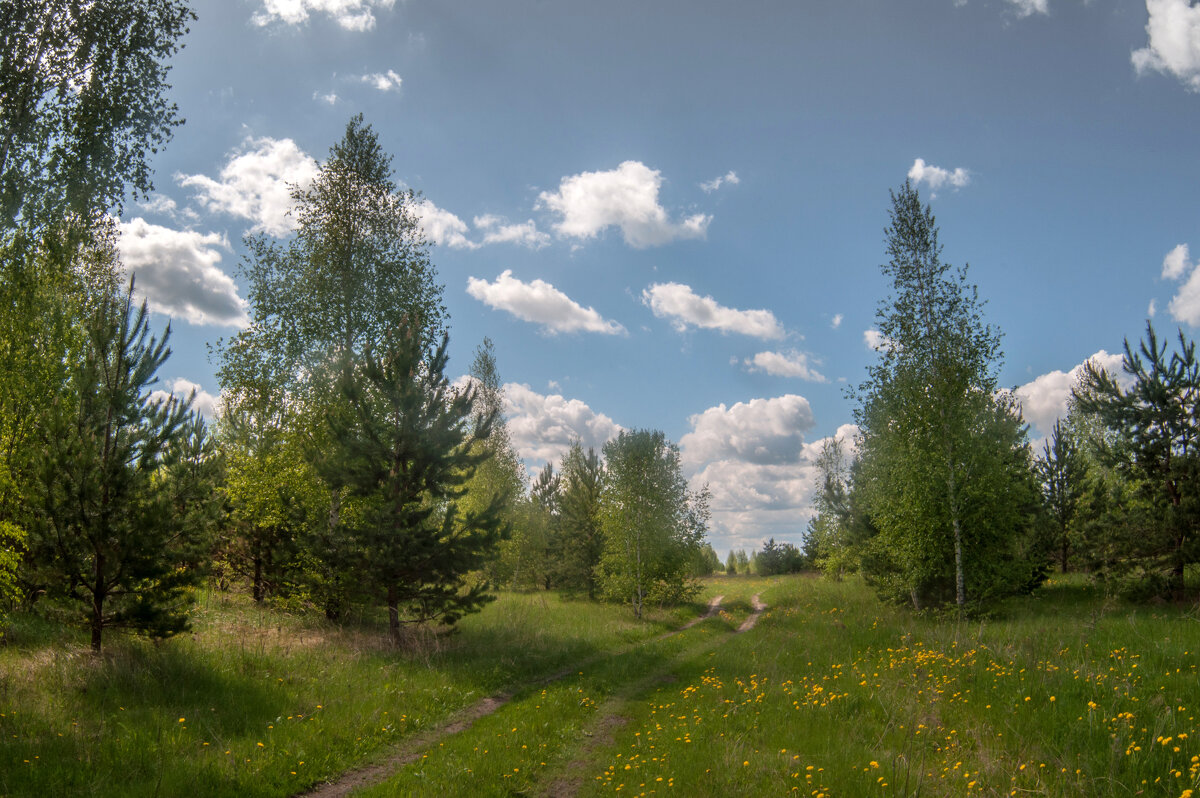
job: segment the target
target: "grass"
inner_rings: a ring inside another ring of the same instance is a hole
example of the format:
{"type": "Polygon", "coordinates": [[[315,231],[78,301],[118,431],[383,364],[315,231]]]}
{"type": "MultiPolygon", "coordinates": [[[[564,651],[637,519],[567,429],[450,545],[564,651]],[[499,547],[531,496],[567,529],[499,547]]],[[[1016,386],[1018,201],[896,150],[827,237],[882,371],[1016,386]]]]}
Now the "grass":
{"type": "Polygon", "coordinates": [[[85,637],[18,616],[0,652],[0,795],[188,795],[288,796],[377,756],[397,740],[436,724],[481,697],[673,628],[699,610],[690,606],[637,622],[615,607],[563,600],[553,595],[504,594],[480,614],[463,619],[459,635],[418,640],[405,652],[393,649],[382,625],[343,629],[314,618],[287,616],[260,608],[241,596],[211,593],[201,596],[192,633],[157,645],[111,634],[103,657],[90,655],[85,637]]]}
{"type": "Polygon", "coordinates": [[[208,594],[201,605],[195,635],[154,646],[126,639],[98,660],[85,653],[86,639],[61,640],[61,631],[19,622],[0,654],[0,795],[287,795],[386,754],[481,698],[508,688],[512,699],[458,734],[429,737],[408,763],[362,793],[369,796],[611,794],[877,796],[1181,796],[1200,789],[1200,621],[1196,608],[1129,605],[1095,594],[1080,580],[1054,580],[1035,596],[1006,604],[994,619],[966,622],[928,617],[881,605],[862,584],[801,577],[758,579],[711,579],[703,598],[723,594],[722,612],[676,635],[663,635],[700,611],[699,604],[636,623],[624,608],[563,601],[552,594],[508,595],[463,622],[461,634],[396,653],[381,626],[346,630],[263,611],[236,597],[208,594]],[[736,633],[758,593],[770,607],[754,630],[736,633]]]}

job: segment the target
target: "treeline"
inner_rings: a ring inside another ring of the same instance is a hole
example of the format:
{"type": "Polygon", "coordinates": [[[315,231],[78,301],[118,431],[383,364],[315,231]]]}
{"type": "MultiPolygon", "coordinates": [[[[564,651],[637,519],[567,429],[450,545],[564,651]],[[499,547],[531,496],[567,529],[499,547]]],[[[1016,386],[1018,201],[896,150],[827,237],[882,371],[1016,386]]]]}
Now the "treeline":
{"type": "Polygon", "coordinates": [[[544,471],[530,490],[504,424],[499,376],[490,341],[480,347],[466,385],[447,378],[448,314],[413,208],[417,195],[394,185],[390,160],[370,126],[354,117],[309,186],[292,187],[296,232],[285,241],[251,235],[240,269],[249,302],[249,325],[212,348],[223,405],[210,427],[186,399],[157,389],[157,375],[169,355],[170,327],[158,338],[119,261],[114,218],[128,196],[147,197],[152,188],[147,159],[182,121],[165,97],[168,62],[193,15],[183,2],[45,0],[4,7],[0,148],[0,300],[0,606],[21,605],[88,626],[96,651],[110,627],[165,637],[186,629],[193,592],[205,579],[227,589],[245,586],[257,601],[320,611],[335,621],[384,607],[397,640],[405,624],[451,624],[488,602],[494,585],[559,587],[587,596],[628,602],[639,616],[646,604],[680,601],[692,595],[708,522],[708,491],[690,492],[681,476],[678,448],[657,431],[625,431],[597,454],[576,444],[558,466],[544,471]]]}
{"type": "Polygon", "coordinates": [[[831,576],[860,572],[884,598],[921,608],[952,604],[964,610],[984,608],[1007,595],[1031,591],[1052,571],[1083,570],[1113,589],[1145,598],[1194,599],[1200,513],[1200,374],[1193,343],[1180,332],[1173,350],[1148,324],[1144,340],[1135,347],[1126,342],[1121,375],[1111,375],[1090,362],[1073,392],[1069,412],[1038,454],[1029,446],[1019,404],[1011,392],[997,388],[1001,334],[983,321],[981,301],[966,272],[943,263],[934,216],[907,182],[892,198],[884,274],[892,280],[894,294],[878,310],[879,358],[856,391],[858,435],[854,441],[827,440],[818,461],[819,489],[805,544],[805,556],[831,576]]]}

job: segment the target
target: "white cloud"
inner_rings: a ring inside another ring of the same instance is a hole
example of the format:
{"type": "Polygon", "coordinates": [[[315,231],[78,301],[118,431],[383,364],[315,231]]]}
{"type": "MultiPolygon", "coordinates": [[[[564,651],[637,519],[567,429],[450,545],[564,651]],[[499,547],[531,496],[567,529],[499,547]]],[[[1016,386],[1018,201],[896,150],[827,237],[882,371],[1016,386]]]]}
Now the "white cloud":
{"type": "Polygon", "coordinates": [[[785,331],[774,315],[768,310],[738,310],[722,306],[709,296],[700,297],[687,285],[672,282],[652,285],[642,293],[643,302],[660,318],[670,318],[675,328],[682,332],[690,326],[738,333],[764,339],[779,339],[785,337],[785,331]]]}
{"type": "Polygon", "coordinates": [[[292,209],[291,186],[306,188],[318,172],[317,162],[305,153],[289,138],[278,140],[267,137],[259,138],[248,137],[222,169],[218,181],[204,175],[175,175],[180,185],[197,189],[199,202],[208,210],[222,212],[252,221],[251,232],[263,232],[275,236],[284,236],[296,227],[296,219],[289,213],[292,209]]]}
{"type": "Polygon", "coordinates": [[[1175,320],[1194,326],[1200,326],[1200,267],[1200,263],[1192,261],[1189,256],[1189,247],[1185,244],[1179,244],[1164,258],[1162,272],[1164,278],[1179,280],[1186,276],[1186,280],[1179,288],[1176,294],[1168,304],[1168,309],[1175,320]]]}
{"type": "MultiPolygon", "coordinates": [[[[695,487],[707,483],[712,493],[713,527],[711,537],[715,547],[723,551],[729,547],[756,548],[768,537],[800,543],[806,521],[813,514],[812,503],[816,488],[816,461],[824,440],[805,442],[804,438],[814,425],[811,409],[804,397],[787,395],[770,399],[757,399],[727,407],[721,404],[689,418],[693,430],[680,439],[681,460],[695,487]]],[[[848,450],[857,432],[853,425],[843,425],[836,433],[848,450]]]]}
{"type": "Polygon", "coordinates": [[[139,202],[137,205],[147,212],[175,217],[177,209],[177,203],[171,198],[165,195],[159,194],[155,194],[143,202],[139,202]]]}
{"type": "Polygon", "coordinates": [[[467,293],[495,309],[504,310],[523,320],[539,324],[547,333],[572,332],[594,332],[604,334],[624,334],[626,329],[616,322],[606,320],[592,308],[584,308],[547,282],[537,279],[528,284],[513,277],[511,270],[506,270],[492,283],[473,277],[468,278],[467,293]]]}
{"type": "Polygon", "coordinates": [[[307,22],[312,12],[323,13],[329,16],[339,25],[347,30],[364,31],[372,29],[376,21],[374,10],[390,9],[396,0],[262,0],[262,10],[253,16],[252,20],[256,25],[263,26],[276,22],[292,25],[299,25],[307,22]]]}
{"type": "Polygon", "coordinates": [[[323,93],[318,90],[313,92],[313,99],[323,102],[328,105],[333,106],[338,102],[339,98],[335,91],[331,91],[327,93],[323,93]]]}
{"type": "Polygon", "coordinates": [[[831,323],[831,329],[838,329],[844,319],[844,315],[840,313],[833,316],[831,323]]]}
{"type": "Polygon", "coordinates": [[[363,82],[369,84],[381,92],[393,91],[399,91],[402,84],[402,78],[394,71],[389,69],[384,73],[373,73],[362,75],[360,79],[363,82]]]}
{"type": "Polygon", "coordinates": [[[693,215],[680,222],[672,222],[659,202],[659,192],[662,182],[661,173],[636,161],[625,161],[615,170],[600,172],[587,172],[563,178],[557,193],[542,192],[539,197],[539,207],[546,207],[562,217],[554,226],[559,236],[586,239],[593,238],[608,227],[619,227],[627,245],[638,248],[664,244],[676,239],[704,237],[711,217],[703,214],[693,215]]]}
{"type": "Polygon", "coordinates": [[[1131,383],[1122,368],[1122,355],[1100,350],[1085,361],[1066,372],[1055,370],[1039,376],[1033,380],[1015,389],[1014,393],[1020,402],[1024,418],[1044,437],[1050,434],[1056,420],[1066,416],[1071,392],[1081,378],[1086,362],[1091,362],[1111,373],[1123,387],[1127,387],[1131,383]]]}
{"type": "Polygon", "coordinates": [[[599,453],[605,443],[616,437],[623,428],[606,415],[593,410],[580,399],[566,399],[560,394],[541,395],[525,384],[507,383],[504,387],[508,431],[519,455],[533,471],[548,462],[558,462],[577,438],[585,449],[592,447],[599,453]]]}
{"type": "Polygon", "coordinates": [[[1200,5],[1194,5],[1188,0],[1145,0],[1149,17],[1146,27],[1148,46],[1131,53],[1131,62],[1139,75],[1151,70],[1175,76],[1191,91],[1200,93],[1200,5]]]}
{"type": "Polygon", "coordinates": [[[1156,315],[1157,307],[1156,300],[1152,298],[1149,302],[1147,313],[1148,317],[1152,318],[1156,315]]]}
{"type": "Polygon", "coordinates": [[[149,223],[138,217],[119,224],[118,246],[122,264],[126,270],[135,274],[137,290],[145,296],[151,309],[200,325],[244,326],[248,321],[244,301],[238,295],[236,283],[216,265],[222,260],[221,250],[230,250],[229,242],[224,236],[214,233],[203,234],[192,231],[178,231],[149,223]]]}
{"type": "Polygon", "coordinates": [[[533,249],[539,249],[550,244],[550,236],[538,230],[535,223],[531,220],[517,224],[508,224],[505,220],[498,216],[490,214],[474,217],[473,224],[478,229],[484,231],[483,244],[502,243],[513,243],[533,249]]]}
{"type": "Polygon", "coordinates": [[[935,197],[937,191],[947,184],[956,189],[969,185],[970,175],[968,171],[960,167],[952,171],[926,163],[922,158],[916,158],[907,175],[917,186],[923,182],[927,184],[935,197]]]}
{"type": "Polygon", "coordinates": [[[740,180],[735,172],[731,170],[723,176],[719,176],[709,181],[701,183],[700,186],[706,193],[711,193],[719,189],[723,184],[736,185],[740,183],[740,180]]]}
{"type": "Polygon", "coordinates": [[[875,329],[863,330],[863,340],[867,348],[873,351],[883,351],[891,348],[891,341],[879,331],[875,329]]]}
{"type": "Polygon", "coordinates": [[[805,434],[814,426],[814,417],[807,398],[794,394],[788,394],[768,399],[757,398],[728,407],[723,403],[688,418],[692,428],[680,441],[683,464],[693,467],[714,460],[733,459],[763,465],[774,465],[799,462],[805,434]]]}
{"type": "Polygon", "coordinates": [[[422,198],[413,204],[412,209],[416,214],[426,238],[433,243],[457,249],[476,249],[481,245],[468,239],[466,235],[469,229],[467,223],[451,212],[440,208],[427,198],[422,198]]]}
{"type": "Polygon", "coordinates": [[[806,353],[792,350],[785,353],[770,351],[759,352],[752,358],[748,358],[743,362],[752,371],[761,371],[773,376],[793,377],[819,383],[826,383],[828,379],[813,368],[806,353]]]}
{"type": "Polygon", "coordinates": [[[199,384],[183,378],[176,378],[167,382],[168,390],[156,390],[151,392],[150,399],[161,402],[173,396],[185,399],[189,396],[193,396],[192,409],[203,415],[208,423],[212,423],[219,414],[222,406],[221,397],[208,393],[199,384]]]}
{"type": "Polygon", "coordinates": [[[1193,264],[1189,264],[1189,248],[1186,243],[1177,245],[1164,257],[1161,276],[1165,279],[1179,279],[1193,264]]]}
{"type": "Polygon", "coordinates": [[[1049,13],[1048,4],[1048,0],[1007,0],[1011,5],[1015,6],[1019,17],[1026,17],[1036,13],[1045,15],[1049,13]]]}

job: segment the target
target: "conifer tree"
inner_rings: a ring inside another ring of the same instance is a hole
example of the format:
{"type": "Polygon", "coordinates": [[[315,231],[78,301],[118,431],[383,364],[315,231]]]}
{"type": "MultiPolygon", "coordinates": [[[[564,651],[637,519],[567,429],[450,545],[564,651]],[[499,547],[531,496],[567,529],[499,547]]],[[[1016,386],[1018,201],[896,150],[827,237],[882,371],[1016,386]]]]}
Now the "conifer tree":
{"type": "Polygon", "coordinates": [[[399,641],[401,624],[435,621],[452,626],[463,614],[476,611],[490,599],[483,584],[465,586],[465,574],[481,567],[492,555],[504,531],[498,495],[484,508],[463,511],[460,504],[465,484],[490,453],[478,444],[487,440],[496,416],[476,414],[477,389],[453,390],[444,374],[448,336],[444,334],[437,350],[428,351],[417,332],[401,332],[389,341],[381,353],[365,352],[358,366],[345,370],[339,385],[347,401],[329,417],[331,450],[317,465],[327,483],[361,499],[353,516],[342,521],[358,560],[356,572],[385,591],[392,636],[399,641]]]}
{"type": "Polygon", "coordinates": [[[163,638],[187,628],[188,589],[197,581],[216,511],[211,445],[206,444],[204,426],[190,415],[190,400],[151,396],[156,373],[168,356],[169,328],[160,341],[150,335],[147,308],[132,305],[132,281],[128,290],[103,302],[88,322],[83,357],[71,368],[65,393],[55,402],[42,433],[42,456],[37,468],[31,547],[46,553],[39,561],[47,563],[46,586],[79,605],[91,633],[92,650],[100,651],[104,629],[121,626],[163,638]]]}
{"type": "Polygon", "coordinates": [[[589,447],[585,453],[580,442],[575,440],[563,458],[560,469],[559,520],[554,548],[558,584],[569,591],[585,592],[591,600],[598,596],[598,569],[604,548],[604,541],[600,519],[603,472],[602,464],[594,449],[589,447]]]}

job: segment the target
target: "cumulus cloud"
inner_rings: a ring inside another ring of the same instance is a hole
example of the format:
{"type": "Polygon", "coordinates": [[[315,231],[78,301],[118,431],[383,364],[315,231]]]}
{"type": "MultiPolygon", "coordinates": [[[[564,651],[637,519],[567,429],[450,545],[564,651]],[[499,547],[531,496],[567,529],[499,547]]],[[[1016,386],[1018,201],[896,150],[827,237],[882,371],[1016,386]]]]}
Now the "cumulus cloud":
{"type": "Polygon", "coordinates": [[[399,91],[402,84],[402,78],[394,71],[389,69],[384,73],[374,73],[366,74],[361,76],[361,81],[370,85],[381,92],[394,91],[399,91]]]}
{"type": "Polygon", "coordinates": [[[873,329],[868,329],[863,331],[863,338],[865,346],[870,350],[880,352],[888,350],[893,346],[893,341],[882,334],[879,330],[873,329]]]}
{"type": "Polygon", "coordinates": [[[960,167],[952,171],[926,163],[922,158],[916,158],[907,175],[917,186],[923,183],[928,184],[933,196],[944,186],[948,185],[956,189],[966,186],[970,181],[970,175],[968,171],[960,167]]]}
{"type": "Polygon", "coordinates": [[[1048,4],[1048,0],[1008,0],[1009,3],[1015,7],[1019,17],[1027,17],[1036,13],[1045,15],[1049,13],[1048,4]]]}
{"type": "Polygon", "coordinates": [[[785,331],[774,315],[769,310],[738,310],[722,306],[709,296],[699,296],[687,285],[672,282],[652,285],[642,292],[643,303],[650,307],[655,316],[672,320],[673,326],[679,331],[685,331],[689,326],[738,333],[764,339],[779,339],[785,337],[785,331]]]}
{"type": "MultiPolygon", "coordinates": [[[[800,543],[807,518],[811,517],[817,478],[815,464],[824,440],[805,442],[805,435],[815,426],[811,409],[804,397],[789,395],[768,399],[757,399],[727,407],[722,404],[690,417],[691,431],[680,440],[681,459],[694,487],[707,484],[712,492],[713,529],[711,536],[718,547],[757,547],[769,536],[800,543]]],[[[857,429],[851,425],[843,425],[836,433],[843,447],[851,448],[857,429]]]]}
{"type": "Polygon", "coordinates": [[[723,176],[719,176],[709,181],[701,183],[700,186],[706,193],[711,193],[717,190],[723,185],[736,185],[740,183],[740,180],[735,172],[731,170],[723,176]]]}
{"type": "Polygon", "coordinates": [[[449,211],[440,208],[427,198],[421,198],[412,206],[427,240],[433,243],[456,249],[477,249],[480,245],[466,237],[470,227],[461,218],[449,211]]]}
{"type": "Polygon", "coordinates": [[[683,436],[680,442],[683,463],[694,467],[707,461],[733,459],[763,465],[773,465],[798,462],[806,433],[814,426],[814,417],[807,398],[793,394],[787,394],[779,397],[767,399],[757,398],[728,407],[723,403],[688,418],[692,431],[683,436]]]}
{"type": "Polygon", "coordinates": [[[1015,389],[1015,394],[1021,404],[1024,418],[1044,437],[1051,433],[1055,421],[1066,416],[1071,392],[1083,374],[1086,362],[1090,362],[1112,374],[1123,387],[1130,386],[1130,378],[1122,370],[1122,355],[1100,350],[1082,363],[1075,366],[1067,372],[1056,370],[1040,375],[1033,380],[1015,389]]]}
{"type": "Polygon", "coordinates": [[[376,21],[374,10],[390,9],[396,0],[262,0],[262,9],[251,17],[257,26],[266,26],[276,22],[291,25],[305,24],[313,13],[321,13],[328,16],[344,29],[355,31],[366,31],[374,28],[376,21]]]}
{"type": "Polygon", "coordinates": [[[1191,260],[1188,245],[1180,244],[1170,251],[1164,259],[1162,269],[1162,278],[1175,280],[1186,279],[1168,305],[1168,309],[1175,320],[1194,326],[1200,326],[1200,267],[1200,263],[1191,260]]]}
{"type": "Polygon", "coordinates": [[[487,214],[473,218],[474,227],[484,232],[482,244],[505,243],[512,243],[534,249],[539,249],[550,244],[550,236],[537,229],[535,222],[528,220],[524,223],[510,224],[500,217],[492,214],[487,214]]]}
{"type": "Polygon", "coordinates": [[[590,447],[599,452],[606,442],[616,437],[624,429],[606,415],[592,410],[583,400],[567,399],[559,394],[542,395],[524,384],[506,383],[504,388],[507,425],[511,439],[519,455],[533,471],[550,462],[557,463],[567,451],[574,440],[579,440],[585,450],[590,447]]]}
{"type": "Polygon", "coordinates": [[[179,231],[148,223],[141,216],[119,224],[118,248],[124,268],[135,275],[137,288],[145,297],[151,309],[200,325],[244,326],[248,321],[244,301],[238,295],[236,283],[216,265],[222,260],[222,250],[229,251],[231,246],[224,236],[214,233],[204,234],[192,231],[179,231]]]}
{"type": "Polygon", "coordinates": [[[844,318],[843,314],[839,313],[839,314],[834,315],[831,321],[831,325],[830,325],[832,329],[838,329],[840,326],[844,318]]]}
{"type": "Polygon", "coordinates": [[[614,170],[582,173],[562,178],[557,192],[542,192],[539,196],[539,207],[547,208],[561,217],[554,227],[559,236],[586,239],[593,238],[608,227],[618,227],[621,231],[625,242],[632,247],[641,248],[664,244],[677,239],[704,237],[711,217],[704,214],[695,214],[679,222],[672,221],[658,199],[662,180],[660,172],[636,161],[625,161],[614,170]]]}
{"type": "Polygon", "coordinates": [[[1131,54],[1132,64],[1139,75],[1151,70],[1172,75],[1182,82],[1189,91],[1200,92],[1200,5],[1194,5],[1188,0],[1146,0],[1149,17],[1146,27],[1148,46],[1137,50],[1131,54]]]}
{"type": "Polygon", "coordinates": [[[192,396],[192,409],[200,413],[210,423],[214,421],[221,411],[221,397],[208,393],[199,384],[183,378],[176,378],[167,382],[167,390],[154,390],[150,396],[152,400],[162,402],[174,396],[184,400],[192,396]]]}
{"type": "Polygon", "coordinates": [[[258,138],[248,137],[221,170],[218,180],[204,175],[175,175],[180,185],[196,189],[199,203],[209,210],[226,213],[254,222],[250,232],[263,232],[275,236],[284,236],[295,228],[296,220],[290,213],[292,209],[291,186],[306,188],[317,174],[318,162],[302,151],[291,138],[278,140],[267,137],[258,138]]]}
{"type": "Polygon", "coordinates": [[[492,283],[473,277],[468,278],[467,293],[495,309],[505,310],[520,319],[541,325],[544,331],[550,334],[562,332],[594,332],[604,334],[623,334],[626,330],[621,324],[605,319],[591,307],[584,308],[548,283],[538,279],[526,283],[512,276],[511,270],[506,270],[492,283]]]}
{"type": "Polygon", "coordinates": [[[755,354],[753,358],[747,358],[744,362],[751,372],[763,372],[772,376],[793,377],[819,383],[827,383],[827,378],[816,370],[809,361],[809,356],[803,352],[792,350],[787,352],[766,351],[755,354]]]}
{"type": "Polygon", "coordinates": [[[331,106],[335,105],[339,99],[338,95],[333,91],[326,93],[324,93],[318,90],[313,92],[313,99],[324,103],[331,106]]]}

